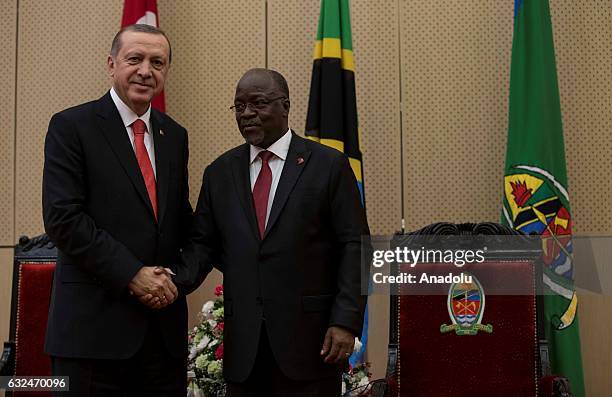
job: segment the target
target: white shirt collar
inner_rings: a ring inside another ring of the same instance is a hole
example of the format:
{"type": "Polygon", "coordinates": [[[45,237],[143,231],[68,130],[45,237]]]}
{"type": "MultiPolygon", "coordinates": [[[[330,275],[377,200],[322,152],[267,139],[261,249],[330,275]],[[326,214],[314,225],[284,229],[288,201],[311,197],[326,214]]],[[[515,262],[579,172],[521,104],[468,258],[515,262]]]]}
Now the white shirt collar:
{"type": "Polygon", "coordinates": [[[151,107],[150,105],[145,113],[140,117],[123,102],[114,89],[114,87],[111,87],[110,92],[111,97],[120,115],[125,127],[131,126],[131,125],[135,120],[140,119],[144,121],[146,125],[148,133],[151,131],[150,119],[151,111],[151,107]]]}
{"type": "Polygon", "coordinates": [[[281,159],[285,161],[287,156],[290,144],[292,137],[291,129],[287,129],[289,130],[280,138],[266,149],[261,148],[256,146],[250,145],[250,163],[251,165],[261,151],[268,150],[281,159]]]}

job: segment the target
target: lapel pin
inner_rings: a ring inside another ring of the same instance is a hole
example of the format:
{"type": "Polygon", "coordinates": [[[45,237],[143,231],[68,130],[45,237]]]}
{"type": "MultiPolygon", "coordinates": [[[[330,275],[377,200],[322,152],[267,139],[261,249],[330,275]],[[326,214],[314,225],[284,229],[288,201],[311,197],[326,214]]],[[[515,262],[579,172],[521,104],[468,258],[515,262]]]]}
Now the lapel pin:
{"type": "Polygon", "coordinates": [[[163,136],[164,135],[164,131],[161,129],[159,131],[161,136],[162,135],[163,136]]]}
{"type": "Polygon", "coordinates": [[[304,158],[300,157],[298,157],[297,160],[297,165],[302,165],[304,162],[304,158]]]}

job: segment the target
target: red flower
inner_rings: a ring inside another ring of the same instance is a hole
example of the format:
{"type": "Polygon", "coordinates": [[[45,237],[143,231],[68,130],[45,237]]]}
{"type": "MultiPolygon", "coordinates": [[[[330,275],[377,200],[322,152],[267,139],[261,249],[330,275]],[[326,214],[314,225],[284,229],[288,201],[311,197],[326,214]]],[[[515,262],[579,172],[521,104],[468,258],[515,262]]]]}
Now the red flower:
{"type": "Polygon", "coordinates": [[[224,350],[224,348],[223,341],[217,348],[215,352],[215,359],[219,360],[223,358],[224,350]]]}
{"type": "Polygon", "coordinates": [[[225,330],[224,329],[224,322],[220,322],[217,324],[217,328],[221,331],[225,330]]]}
{"type": "Polygon", "coordinates": [[[219,296],[223,295],[223,285],[217,285],[215,288],[214,294],[217,296],[219,296]]]}

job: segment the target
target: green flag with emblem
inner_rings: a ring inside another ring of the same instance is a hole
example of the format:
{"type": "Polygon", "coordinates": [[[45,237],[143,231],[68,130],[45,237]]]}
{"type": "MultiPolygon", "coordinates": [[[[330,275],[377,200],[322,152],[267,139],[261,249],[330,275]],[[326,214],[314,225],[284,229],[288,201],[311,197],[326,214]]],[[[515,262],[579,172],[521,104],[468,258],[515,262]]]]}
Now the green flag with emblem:
{"type": "Polygon", "coordinates": [[[544,327],[549,344],[549,352],[553,374],[569,377],[574,397],[585,396],[577,308],[577,298],[573,283],[572,217],[569,199],[560,103],[551,20],[548,0],[515,0],[514,29],[511,64],[508,137],[504,183],[503,222],[525,233],[536,233],[542,236],[544,268],[544,327]]]}

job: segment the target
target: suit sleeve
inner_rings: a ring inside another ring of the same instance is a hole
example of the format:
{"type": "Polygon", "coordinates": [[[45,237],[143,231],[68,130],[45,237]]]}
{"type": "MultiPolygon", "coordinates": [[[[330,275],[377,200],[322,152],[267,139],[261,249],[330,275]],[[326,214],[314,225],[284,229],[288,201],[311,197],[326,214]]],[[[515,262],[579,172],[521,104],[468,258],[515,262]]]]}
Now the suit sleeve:
{"type": "Polygon", "coordinates": [[[181,193],[181,231],[180,229],[181,236],[182,248],[184,248],[188,241],[193,222],[193,209],[190,202],[189,183],[188,163],[189,159],[188,136],[187,131],[184,129],[184,135],[185,139],[183,149],[183,163],[182,176],[183,180],[181,185],[183,189],[181,193]]]}
{"type": "Polygon", "coordinates": [[[338,293],[333,304],[330,319],[330,326],[341,326],[348,329],[356,336],[361,334],[363,322],[366,297],[361,294],[362,262],[362,254],[364,263],[368,264],[371,253],[369,238],[370,234],[355,177],[345,156],[339,156],[333,163],[329,183],[332,223],[336,240],[337,260],[338,260],[337,273],[338,293]],[[362,253],[362,236],[365,242],[362,253]]]}
{"type": "Polygon", "coordinates": [[[195,212],[189,240],[182,252],[182,263],[178,264],[177,273],[174,279],[180,293],[187,295],[198,288],[212,269],[213,258],[215,254],[215,247],[220,247],[220,243],[218,240],[218,235],[214,219],[212,215],[211,200],[211,193],[210,168],[207,168],[204,173],[202,184],[195,212]]]}
{"type": "Polygon", "coordinates": [[[91,274],[108,289],[117,294],[123,291],[137,272],[143,266],[129,250],[104,230],[97,228],[95,222],[86,212],[86,201],[88,193],[87,184],[93,182],[86,180],[86,161],[78,134],[74,123],[61,114],[57,114],[51,119],[45,142],[45,157],[43,173],[43,216],[45,231],[61,252],[75,261],[70,264],[79,266],[91,274]]]}

